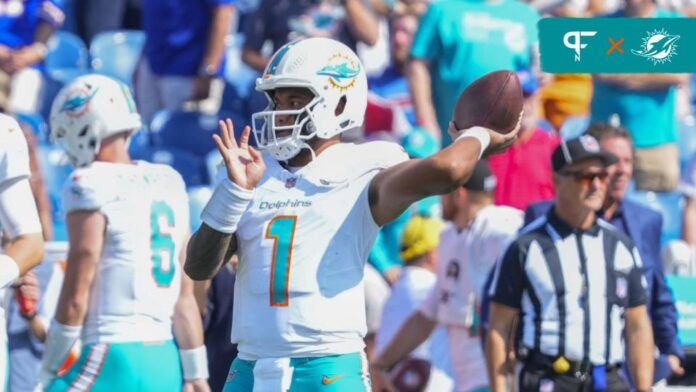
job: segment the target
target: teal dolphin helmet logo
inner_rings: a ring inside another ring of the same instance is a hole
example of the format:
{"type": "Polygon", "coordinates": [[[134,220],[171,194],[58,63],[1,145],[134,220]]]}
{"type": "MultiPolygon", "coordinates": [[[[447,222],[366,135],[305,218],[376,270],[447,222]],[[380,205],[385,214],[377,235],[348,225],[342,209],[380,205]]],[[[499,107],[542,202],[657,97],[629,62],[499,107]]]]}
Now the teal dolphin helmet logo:
{"type": "Polygon", "coordinates": [[[98,88],[91,91],[79,88],[69,95],[69,96],[64,102],[59,111],[59,112],[64,113],[71,117],[79,117],[87,111],[89,107],[89,103],[99,90],[98,88]]]}
{"type": "Polygon", "coordinates": [[[680,39],[680,35],[670,35],[665,29],[648,32],[642,43],[641,49],[631,51],[633,54],[644,57],[653,62],[654,65],[660,64],[671,61],[671,58],[677,54],[677,46],[676,42],[680,39]]]}
{"type": "Polygon", "coordinates": [[[332,86],[342,91],[344,91],[354,86],[356,78],[359,74],[361,69],[360,64],[347,57],[337,53],[329,58],[329,64],[322,67],[317,73],[318,75],[327,76],[332,86]]]}

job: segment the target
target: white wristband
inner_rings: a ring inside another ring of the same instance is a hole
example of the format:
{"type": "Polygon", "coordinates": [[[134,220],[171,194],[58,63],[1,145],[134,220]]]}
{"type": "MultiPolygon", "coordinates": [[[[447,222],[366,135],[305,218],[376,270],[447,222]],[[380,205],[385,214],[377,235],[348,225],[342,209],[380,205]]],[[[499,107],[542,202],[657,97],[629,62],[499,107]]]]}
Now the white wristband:
{"type": "Polygon", "coordinates": [[[48,329],[43,358],[42,372],[51,375],[55,375],[75,343],[80,337],[82,329],[82,325],[74,326],[64,325],[54,320],[48,329]]]}
{"type": "Polygon", "coordinates": [[[455,142],[467,137],[477,139],[481,145],[481,148],[479,154],[478,159],[481,159],[481,157],[488,147],[490,143],[490,135],[487,129],[480,127],[476,126],[466,130],[459,136],[455,140],[455,142]]]}
{"type": "Polygon", "coordinates": [[[19,277],[19,268],[17,264],[14,259],[9,256],[5,254],[0,254],[0,289],[8,287],[19,277]]]}
{"type": "Polygon", "coordinates": [[[181,364],[182,366],[184,380],[189,381],[199,379],[208,379],[209,376],[208,369],[207,353],[205,345],[193,349],[185,350],[179,350],[181,364]]]}
{"type": "Polygon", "coordinates": [[[240,219],[253,197],[254,191],[245,189],[225,178],[217,186],[210,199],[201,214],[201,220],[207,225],[217,231],[228,234],[231,234],[235,232],[240,219]]]}

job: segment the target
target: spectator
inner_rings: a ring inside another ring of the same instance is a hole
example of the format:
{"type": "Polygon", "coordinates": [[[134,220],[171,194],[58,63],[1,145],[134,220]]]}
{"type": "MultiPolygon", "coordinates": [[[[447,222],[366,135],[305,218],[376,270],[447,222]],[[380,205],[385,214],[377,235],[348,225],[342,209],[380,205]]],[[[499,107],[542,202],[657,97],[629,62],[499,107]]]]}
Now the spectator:
{"type": "Polygon", "coordinates": [[[487,73],[503,69],[514,70],[530,67],[534,61],[537,38],[536,25],[540,15],[532,8],[521,2],[510,0],[444,0],[433,3],[422,17],[411,50],[411,57],[406,70],[418,123],[440,140],[444,147],[452,142],[446,131],[458,96],[470,83],[487,73]]]}
{"type": "Polygon", "coordinates": [[[166,0],[143,0],[142,16],[143,27],[147,36],[142,58],[136,70],[134,84],[136,96],[144,124],[149,124],[156,112],[162,109],[178,109],[188,102],[196,102],[199,110],[212,113],[217,112],[220,106],[224,84],[220,76],[224,67],[225,38],[229,31],[234,11],[233,5],[235,0],[186,0],[174,2],[166,0]]]}
{"type": "Polygon", "coordinates": [[[617,162],[617,157],[600,149],[598,142],[588,134],[561,144],[553,153],[552,163],[556,193],[554,207],[543,217],[523,229],[515,241],[510,245],[497,265],[491,290],[490,328],[486,337],[486,357],[492,392],[505,390],[505,370],[511,338],[516,332],[512,326],[519,314],[523,317],[521,333],[516,339],[519,345],[518,354],[522,367],[518,375],[519,391],[584,391],[588,390],[629,391],[628,386],[619,373],[628,352],[629,360],[626,364],[636,381],[637,391],[651,390],[653,378],[653,339],[646,308],[647,298],[639,253],[629,239],[614,227],[595,216],[605,200],[607,167],[617,162]]]}
{"type": "Polygon", "coordinates": [[[479,161],[471,177],[464,186],[443,197],[443,218],[451,220],[442,233],[438,250],[440,263],[438,268],[437,283],[417,312],[412,315],[378,358],[374,366],[384,368],[391,367],[427,338],[438,323],[446,326],[450,345],[449,353],[455,375],[456,391],[477,391],[489,384],[485,374],[485,365],[479,339],[480,329],[480,296],[486,276],[507,244],[515,235],[522,222],[522,212],[506,206],[493,206],[493,195],[495,180],[486,161],[479,161]]]}
{"type": "MultiPolygon", "coordinates": [[[[654,339],[661,356],[655,366],[656,370],[664,370],[680,376],[683,372],[680,361],[684,354],[677,337],[677,312],[673,297],[664,276],[660,253],[660,235],[662,227],[662,218],[659,213],[645,206],[625,198],[626,190],[633,173],[633,156],[630,136],[626,130],[606,124],[596,123],[588,128],[587,133],[599,141],[601,148],[618,157],[618,162],[607,169],[609,174],[606,198],[598,215],[609,222],[621,232],[630,238],[638,250],[643,264],[643,270],[647,283],[648,309],[653,326],[654,339]]],[[[529,222],[545,214],[552,206],[550,202],[540,202],[529,207],[524,221],[529,222]]],[[[667,372],[660,371],[655,373],[656,381],[668,376],[667,372]]]]}
{"type": "Polygon", "coordinates": [[[489,158],[490,165],[495,177],[499,180],[495,192],[495,204],[511,206],[523,210],[532,202],[549,199],[554,195],[551,173],[550,159],[553,151],[559,143],[559,137],[540,128],[537,124],[538,93],[536,94],[538,86],[537,79],[531,71],[522,71],[517,73],[520,79],[524,96],[524,112],[520,132],[516,141],[507,151],[489,158]]]}
{"type": "Polygon", "coordinates": [[[401,108],[412,126],[416,125],[416,120],[413,109],[407,81],[404,74],[415,32],[418,25],[418,20],[416,16],[408,14],[396,15],[390,20],[390,45],[391,63],[380,75],[368,79],[368,86],[370,91],[378,96],[383,98],[393,105],[401,108]]]}
{"type": "MultiPolygon", "coordinates": [[[[598,74],[594,75],[594,93],[591,105],[592,122],[607,122],[612,115],[617,114],[621,121],[621,125],[630,131],[635,149],[635,176],[636,188],[659,191],[673,190],[677,185],[679,177],[678,149],[676,144],[677,132],[675,113],[676,86],[688,84],[688,74],[598,74]]],[[[610,15],[614,17],[649,17],[672,18],[680,15],[658,7],[653,0],[627,0],[624,8],[610,15]]]]}
{"type": "Polygon", "coordinates": [[[64,15],[57,0],[8,0],[3,2],[3,11],[0,15],[0,109],[3,113],[12,112],[19,112],[32,113],[37,111],[42,87],[42,74],[37,68],[43,61],[47,52],[46,45],[54,30],[60,27],[64,20],[64,15]]]}
{"type": "Polygon", "coordinates": [[[140,29],[140,14],[141,0],[74,0],[78,33],[88,45],[96,35],[102,32],[124,29],[140,29]]]}
{"type": "Polygon", "coordinates": [[[247,23],[244,33],[246,38],[243,49],[242,58],[245,63],[259,72],[263,72],[270,59],[261,51],[266,41],[271,41],[270,53],[273,53],[286,43],[292,40],[304,37],[328,37],[336,39],[344,43],[354,50],[358,41],[363,42],[369,45],[374,45],[378,39],[378,21],[371,9],[370,2],[365,0],[261,0],[259,7],[247,23]]]}
{"type": "MultiPolygon", "coordinates": [[[[378,354],[383,351],[412,313],[418,309],[435,285],[437,271],[439,260],[437,248],[440,241],[440,235],[442,228],[442,222],[437,218],[429,218],[416,215],[410,218],[405,227],[401,241],[400,253],[405,265],[398,281],[394,284],[391,293],[384,306],[382,317],[382,322],[377,332],[375,349],[378,354]]],[[[425,360],[430,363],[430,375],[429,380],[423,380],[424,391],[438,392],[451,390],[453,385],[450,372],[448,339],[444,327],[439,327],[412,352],[412,357],[425,360]]]]}

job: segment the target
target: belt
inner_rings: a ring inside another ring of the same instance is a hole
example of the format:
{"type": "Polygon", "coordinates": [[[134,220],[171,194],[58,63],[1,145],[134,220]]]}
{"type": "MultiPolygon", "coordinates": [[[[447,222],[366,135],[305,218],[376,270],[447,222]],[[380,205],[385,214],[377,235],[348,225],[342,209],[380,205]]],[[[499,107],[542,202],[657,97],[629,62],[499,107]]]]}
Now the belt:
{"type": "MultiPolygon", "coordinates": [[[[523,349],[522,351],[526,351],[519,356],[525,364],[531,364],[546,368],[551,369],[557,374],[563,374],[572,375],[576,377],[584,377],[592,373],[595,366],[589,361],[574,361],[561,356],[553,356],[547,355],[536,350],[527,350],[523,349]]],[[[606,372],[611,372],[621,367],[621,363],[604,366],[606,372]]]]}

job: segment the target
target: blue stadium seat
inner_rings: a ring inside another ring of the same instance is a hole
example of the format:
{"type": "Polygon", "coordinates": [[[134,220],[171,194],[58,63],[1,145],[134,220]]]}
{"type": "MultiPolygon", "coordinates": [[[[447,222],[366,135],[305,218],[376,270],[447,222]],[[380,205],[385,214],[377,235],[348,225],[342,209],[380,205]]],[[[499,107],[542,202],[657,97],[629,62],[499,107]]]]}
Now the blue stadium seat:
{"type": "Polygon", "coordinates": [[[82,39],[76,35],[66,31],[56,31],[47,43],[48,51],[45,61],[45,66],[48,73],[54,78],[53,72],[63,70],[80,70],[84,71],[88,69],[88,60],[89,54],[86,46],[82,39]]]}
{"type": "Polygon", "coordinates": [[[187,191],[189,199],[190,225],[192,231],[197,230],[201,224],[200,216],[202,211],[212,194],[211,188],[204,186],[197,186],[195,187],[190,187],[187,191]]]}
{"type": "Polygon", "coordinates": [[[67,234],[65,225],[64,214],[61,201],[63,184],[70,175],[73,169],[69,163],[63,151],[58,147],[50,145],[38,145],[37,152],[39,163],[48,195],[51,203],[54,236],[54,240],[62,241],[67,240],[67,234]]]}
{"type": "Polygon", "coordinates": [[[130,142],[129,149],[129,153],[134,159],[138,159],[143,156],[146,152],[151,146],[149,133],[147,129],[142,129],[137,132],[131,137],[130,142]]]}
{"type": "Polygon", "coordinates": [[[230,117],[235,125],[235,135],[239,136],[243,128],[247,123],[240,115],[230,112],[221,112],[216,115],[208,115],[197,112],[183,111],[160,111],[155,117],[150,125],[152,141],[153,145],[173,147],[191,152],[199,157],[203,158],[212,150],[216,148],[211,136],[218,132],[218,120],[230,117]]]}
{"type": "Polygon", "coordinates": [[[561,137],[565,140],[567,140],[578,136],[585,132],[590,123],[590,118],[587,116],[572,116],[567,118],[561,126],[559,133],[561,137]]]}
{"type": "Polygon", "coordinates": [[[664,245],[669,241],[681,238],[682,217],[684,202],[684,198],[682,194],[678,192],[659,192],[635,190],[630,186],[626,194],[627,197],[635,201],[646,205],[661,213],[663,218],[663,225],[661,239],[661,244],[664,245]]]}
{"type": "Polygon", "coordinates": [[[132,76],[142,51],[146,38],[144,32],[135,30],[120,30],[118,31],[104,32],[99,34],[94,37],[90,45],[89,51],[92,58],[92,67],[96,72],[117,78],[130,85],[132,80],[132,76]]]}
{"type": "Polygon", "coordinates": [[[679,151],[679,155],[681,171],[684,172],[688,165],[689,160],[696,152],[696,117],[690,115],[678,120],[677,125],[677,144],[679,151]]]}
{"type": "Polygon", "coordinates": [[[208,177],[204,167],[203,160],[187,151],[171,147],[151,147],[140,152],[139,156],[133,156],[134,159],[140,159],[151,162],[169,165],[173,167],[183,178],[187,186],[194,186],[203,185],[208,183],[208,177]]]}

